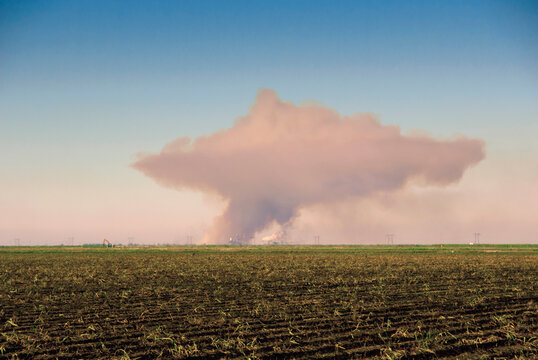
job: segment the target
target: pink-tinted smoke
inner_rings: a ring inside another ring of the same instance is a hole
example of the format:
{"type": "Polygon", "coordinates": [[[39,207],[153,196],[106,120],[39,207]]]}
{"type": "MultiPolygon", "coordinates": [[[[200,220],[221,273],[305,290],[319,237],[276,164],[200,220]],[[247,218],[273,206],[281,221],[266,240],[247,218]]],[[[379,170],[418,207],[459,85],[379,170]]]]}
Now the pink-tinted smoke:
{"type": "Polygon", "coordinates": [[[441,141],[425,136],[403,136],[397,126],[382,126],[373,114],[343,116],[331,109],[319,105],[299,106],[281,101],[272,90],[261,90],[247,115],[237,119],[233,127],[194,140],[184,137],[167,144],[159,154],[143,154],[132,166],[166,187],[188,188],[217,193],[229,201],[227,208],[215,221],[205,238],[206,243],[227,243],[231,237],[247,242],[258,232],[275,222],[284,226],[289,225],[302,207],[354,197],[363,198],[381,191],[385,192],[399,189],[412,179],[418,179],[424,184],[446,185],[458,181],[466,169],[484,158],[484,143],[480,140],[461,137],[451,141],[441,141]]]}

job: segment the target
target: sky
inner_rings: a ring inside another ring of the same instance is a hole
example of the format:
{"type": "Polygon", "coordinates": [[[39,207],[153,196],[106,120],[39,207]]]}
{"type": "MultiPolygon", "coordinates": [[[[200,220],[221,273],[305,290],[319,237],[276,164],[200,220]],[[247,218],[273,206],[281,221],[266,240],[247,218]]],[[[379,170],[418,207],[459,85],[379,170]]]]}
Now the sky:
{"type": "MultiPolygon", "coordinates": [[[[173,179],[163,187],[163,178],[134,166],[143,154],[163,154],[162,148],[179,138],[190,137],[195,151],[203,148],[199,140],[224,132],[235,134],[241,118],[257,119],[252,114],[266,88],[284,103],[303,110],[313,108],[336,113],[334,127],[355,114],[371,114],[382,130],[394,125],[403,139],[422,137],[444,143],[460,139],[483,141],[484,158],[476,162],[462,161],[463,174],[442,185],[408,179],[393,188],[380,188],[368,195],[354,190],[336,198],[314,197],[295,206],[291,221],[270,222],[254,234],[254,242],[284,227],[289,243],[308,243],[317,235],[323,243],[383,244],[386,233],[395,233],[394,243],[468,243],[480,231],[482,243],[538,243],[538,3],[531,1],[270,1],[130,1],[0,1],[0,245],[77,244],[101,242],[104,237],[116,243],[180,243],[192,238],[194,242],[203,241],[225,211],[233,196],[215,183],[209,188],[173,179]]],[[[322,142],[319,149],[330,165],[350,156],[359,156],[354,147],[326,153],[322,142]]],[[[238,177],[239,186],[250,179],[238,177]]],[[[386,169],[392,174],[398,164],[386,169]]],[[[387,180],[380,175],[376,183],[387,180]]]]}

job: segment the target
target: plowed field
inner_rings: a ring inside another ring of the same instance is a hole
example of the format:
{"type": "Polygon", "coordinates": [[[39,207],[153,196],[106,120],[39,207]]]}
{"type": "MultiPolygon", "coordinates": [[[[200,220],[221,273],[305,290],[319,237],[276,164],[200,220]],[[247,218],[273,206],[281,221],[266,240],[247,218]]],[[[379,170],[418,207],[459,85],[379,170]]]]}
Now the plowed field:
{"type": "Polygon", "coordinates": [[[374,358],[399,359],[460,358],[514,358],[529,359],[538,357],[538,254],[532,251],[523,253],[449,252],[362,251],[358,249],[335,251],[294,251],[291,247],[288,251],[199,251],[187,249],[172,251],[137,251],[112,249],[104,251],[0,251],[0,359],[122,358],[127,359],[178,358],[201,359],[243,358],[374,358]]]}

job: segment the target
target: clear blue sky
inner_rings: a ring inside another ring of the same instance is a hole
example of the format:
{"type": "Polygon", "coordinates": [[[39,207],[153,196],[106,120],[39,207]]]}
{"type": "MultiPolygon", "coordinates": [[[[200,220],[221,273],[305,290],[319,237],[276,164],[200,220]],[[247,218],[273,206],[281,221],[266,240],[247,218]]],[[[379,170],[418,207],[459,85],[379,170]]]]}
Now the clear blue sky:
{"type": "Polygon", "coordinates": [[[381,115],[381,122],[400,125],[403,130],[425,129],[437,136],[450,136],[456,132],[484,138],[490,147],[534,151],[532,134],[538,122],[538,1],[127,1],[0,1],[0,150],[7,155],[2,170],[4,190],[28,177],[35,179],[34,187],[46,182],[44,172],[63,175],[88,170],[113,174],[118,179],[140,176],[127,167],[137,151],[157,151],[168,141],[180,136],[206,134],[231,125],[236,117],[246,113],[259,88],[272,88],[284,99],[298,103],[311,100],[322,102],[344,114],[371,112],[381,115]]]}
{"type": "Polygon", "coordinates": [[[524,107],[536,101],[538,92],[538,3],[514,1],[399,1],[392,2],[356,1],[172,1],[168,2],[60,1],[3,2],[1,7],[0,36],[0,89],[2,113],[15,128],[33,128],[43,136],[53,136],[48,132],[82,130],[96,136],[111,136],[119,130],[126,139],[148,135],[142,129],[151,124],[160,124],[154,132],[200,134],[231,124],[232,119],[245,112],[259,87],[274,88],[282,98],[297,101],[311,99],[324,102],[344,113],[369,110],[383,116],[384,121],[451,132],[461,124],[447,124],[447,118],[465,112],[475,116],[477,124],[484,122],[484,109],[524,107]]]}

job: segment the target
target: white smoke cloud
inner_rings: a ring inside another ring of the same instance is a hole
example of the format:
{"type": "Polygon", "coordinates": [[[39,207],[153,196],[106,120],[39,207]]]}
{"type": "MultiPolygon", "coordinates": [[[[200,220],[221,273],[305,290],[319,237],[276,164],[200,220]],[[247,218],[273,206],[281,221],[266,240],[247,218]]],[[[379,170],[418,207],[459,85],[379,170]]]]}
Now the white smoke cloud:
{"type": "Polygon", "coordinates": [[[233,127],[191,140],[187,137],[180,138],[166,145],[159,154],[144,154],[132,166],[162,185],[178,189],[189,188],[218,194],[228,201],[228,206],[205,235],[205,243],[227,243],[231,237],[248,243],[256,233],[276,223],[286,228],[290,226],[302,208],[351,198],[366,199],[380,192],[388,193],[400,189],[411,180],[428,185],[445,185],[458,182],[466,169],[482,160],[485,156],[483,140],[462,138],[442,141],[423,135],[403,136],[397,126],[382,126],[373,114],[341,115],[331,109],[318,105],[299,106],[281,101],[272,90],[262,90],[247,115],[237,119],[233,127]]]}

